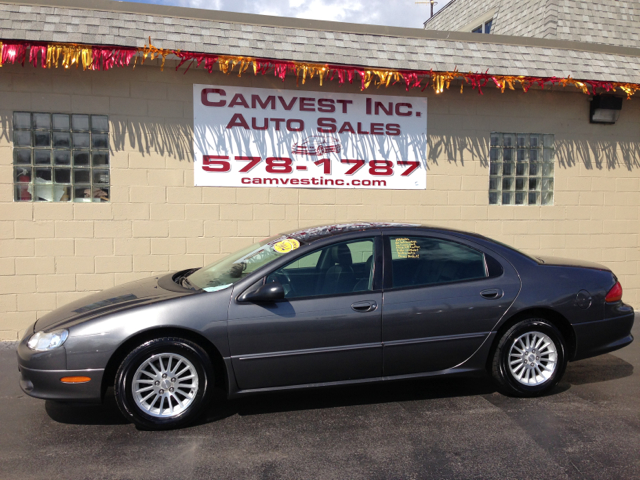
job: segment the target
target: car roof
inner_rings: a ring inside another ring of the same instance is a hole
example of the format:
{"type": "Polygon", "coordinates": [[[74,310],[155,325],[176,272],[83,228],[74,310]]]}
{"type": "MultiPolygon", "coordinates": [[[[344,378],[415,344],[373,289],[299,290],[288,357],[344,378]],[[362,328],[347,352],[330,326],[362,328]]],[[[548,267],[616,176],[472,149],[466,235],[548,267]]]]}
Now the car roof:
{"type": "Polygon", "coordinates": [[[463,234],[481,238],[486,238],[475,233],[441,227],[429,226],[420,224],[408,223],[386,222],[351,222],[349,223],[341,223],[313,226],[281,233],[279,236],[294,238],[304,243],[312,243],[319,240],[348,233],[373,230],[388,230],[402,228],[410,228],[427,232],[438,232],[463,234]]]}

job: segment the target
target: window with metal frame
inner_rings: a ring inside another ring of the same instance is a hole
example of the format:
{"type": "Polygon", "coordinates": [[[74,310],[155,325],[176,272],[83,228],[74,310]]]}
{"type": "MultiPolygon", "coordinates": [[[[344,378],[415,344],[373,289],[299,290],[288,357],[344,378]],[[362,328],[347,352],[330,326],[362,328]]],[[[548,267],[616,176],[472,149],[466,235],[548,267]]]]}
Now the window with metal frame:
{"type": "Polygon", "coordinates": [[[553,205],[554,193],[554,134],[501,133],[491,132],[490,158],[489,205],[553,205]]]}
{"type": "Polygon", "coordinates": [[[110,197],[110,184],[109,125],[108,117],[103,115],[27,112],[13,112],[13,143],[14,201],[63,202],[108,202],[110,197]]]}
{"type": "Polygon", "coordinates": [[[492,19],[488,20],[488,21],[484,22],[472,30],[472,33],[482,33],[489,34],[491,31],[492,23],[492,19]]]}

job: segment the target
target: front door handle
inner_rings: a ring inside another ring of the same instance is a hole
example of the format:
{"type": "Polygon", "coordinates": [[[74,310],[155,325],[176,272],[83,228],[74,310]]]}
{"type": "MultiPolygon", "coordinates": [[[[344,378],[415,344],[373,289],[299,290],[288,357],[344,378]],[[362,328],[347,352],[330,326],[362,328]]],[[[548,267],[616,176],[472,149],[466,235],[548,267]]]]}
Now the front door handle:
{"type": "Polygon", "coordinates": [[[501,298],[504,294],[504,292],[500,289],[488,289],[480,292],[480,294],[483,298],[492,300],[501,298]]]}
{"type": "Polygon", "coordinates": [[[361,302],[356,302],[351,305],[351,307],[354,311],[358,312],[363,313],[374,311],[377,307],[377,303],[374,301],[359,301],[361,302]]]}

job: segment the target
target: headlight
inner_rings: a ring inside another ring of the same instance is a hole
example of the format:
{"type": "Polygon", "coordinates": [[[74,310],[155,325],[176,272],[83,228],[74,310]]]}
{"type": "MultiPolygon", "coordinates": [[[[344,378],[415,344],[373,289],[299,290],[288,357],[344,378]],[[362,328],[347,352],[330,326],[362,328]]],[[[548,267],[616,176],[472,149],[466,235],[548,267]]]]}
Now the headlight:
{"type": "Polygon", "coordinates": [[[41,331],[34,334],[28,341],[27,345],[30,349],[38,351],[45,351],[54,349],[61,346],[65,342],[68,337],[68,331],[64,329],[58,330],[48,333],[41,331]]]}

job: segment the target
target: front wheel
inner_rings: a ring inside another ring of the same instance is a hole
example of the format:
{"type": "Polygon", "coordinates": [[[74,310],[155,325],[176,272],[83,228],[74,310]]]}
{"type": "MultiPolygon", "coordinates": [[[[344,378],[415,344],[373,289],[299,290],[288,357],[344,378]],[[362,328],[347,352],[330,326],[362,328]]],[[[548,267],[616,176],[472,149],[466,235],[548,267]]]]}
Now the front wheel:
{"type": "Polygon", "coordinates": [[[500,339],[493,358],[492,367],[492,375],[502,393],[509,395],[523,397],[532,397],[541,395],[552,389],[560,380],[566,368],[566,346],[562,335],[556,327],[547,320],[539,318],[533,318],[520,321],[509,329],[500,339]]]}
{"type": "Polygon", "coordinates": [[[213,369],[207,353],[198,345],[188,340],[177,338],[159,338],[147,342],[134,349],[124,360],[118,369],[115,382],[115,395],[118,406],[123,414],[140,428],[155,430],[177,428],[189,424],[201,413],[207,402],[213,381],[213,369]]]}

